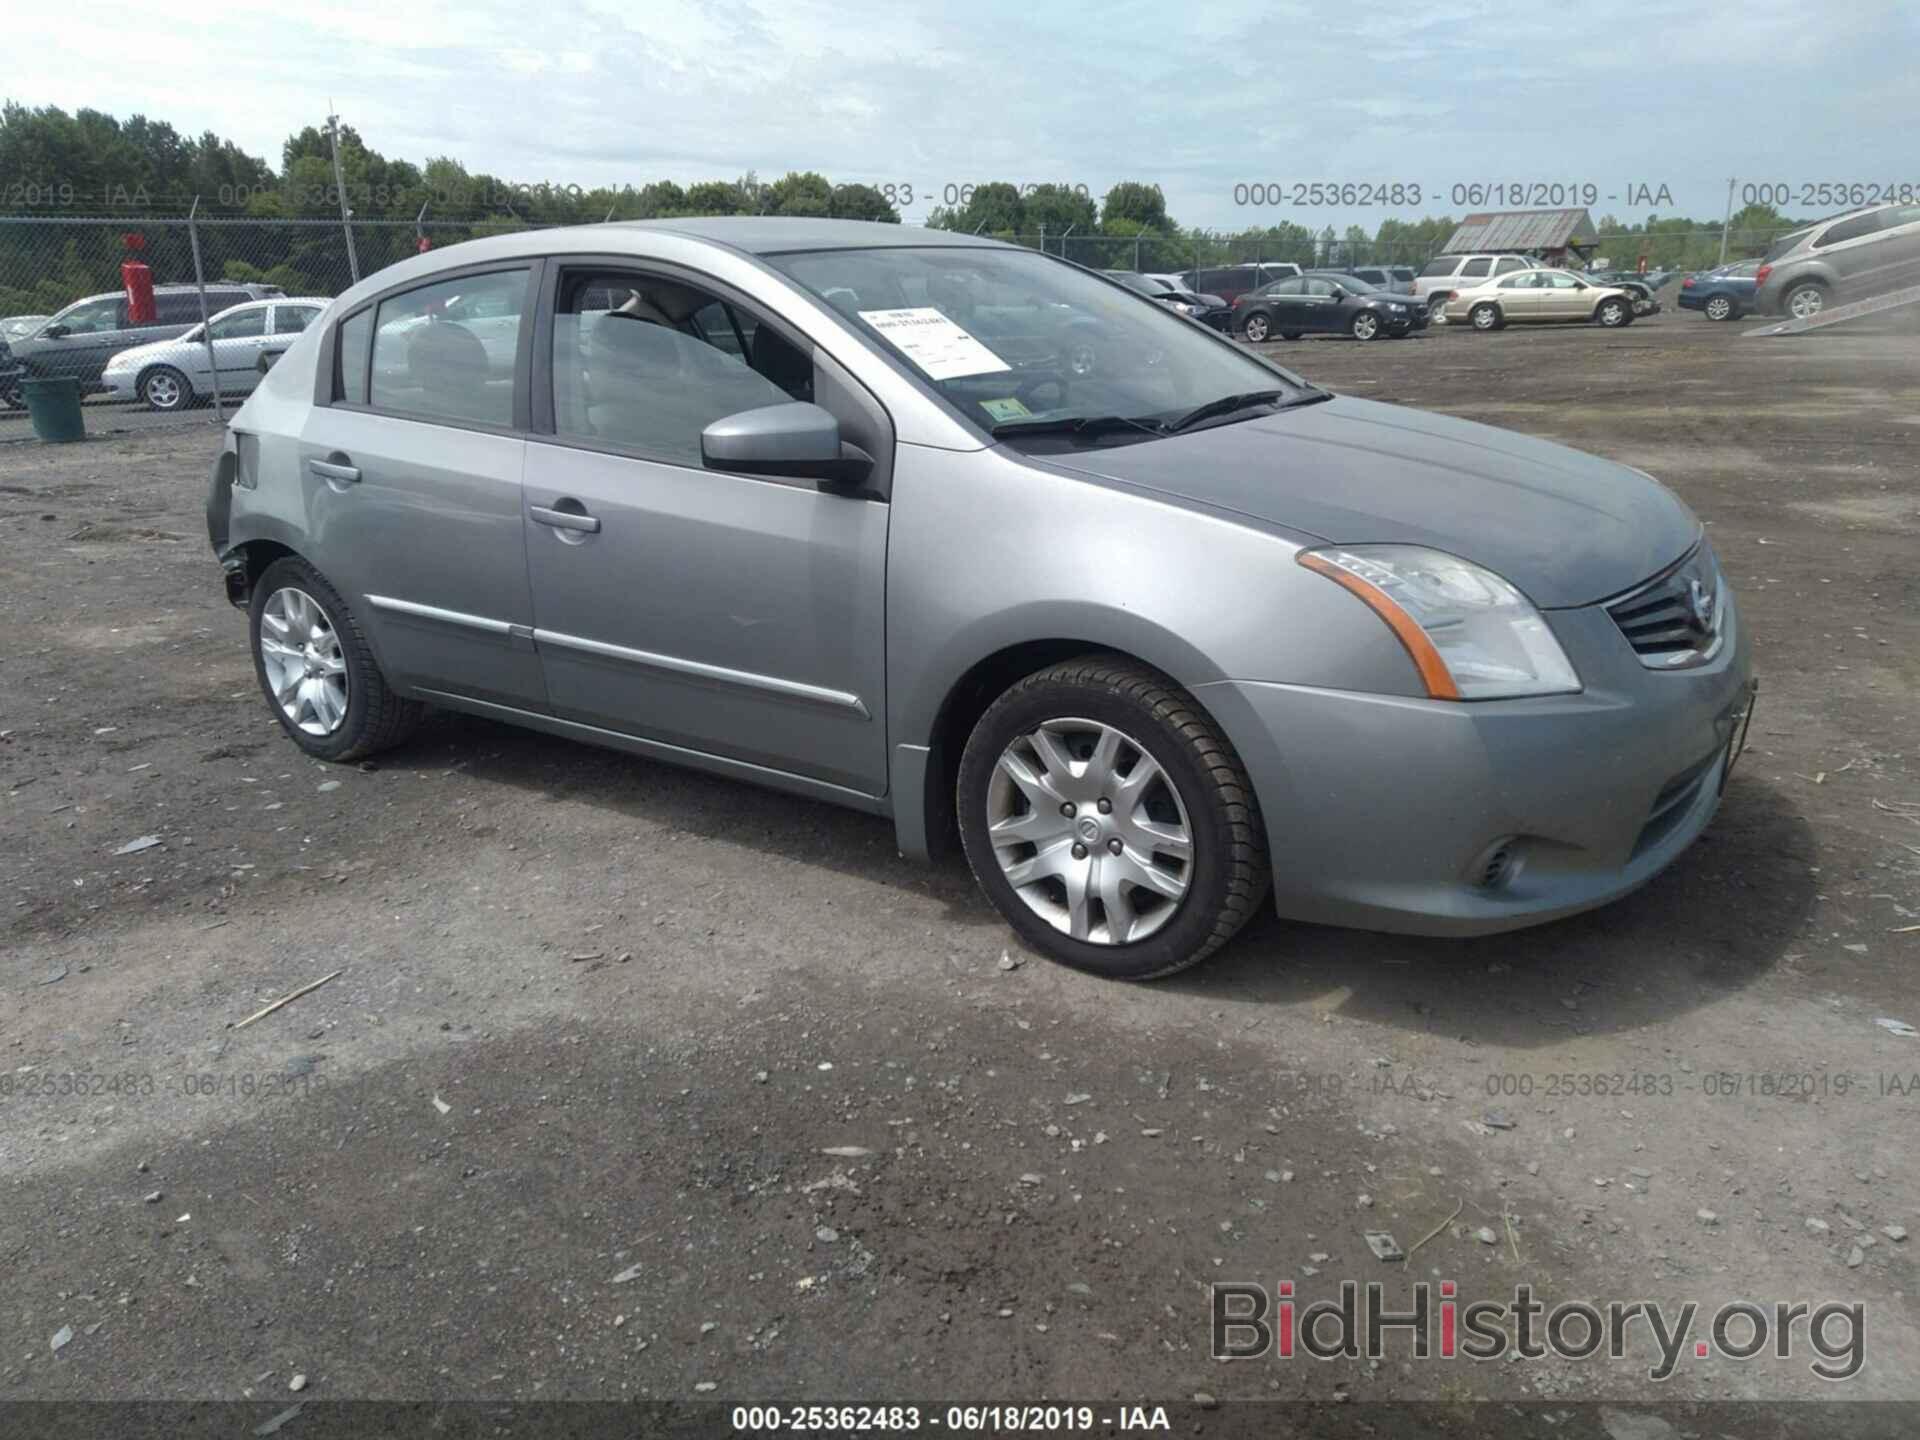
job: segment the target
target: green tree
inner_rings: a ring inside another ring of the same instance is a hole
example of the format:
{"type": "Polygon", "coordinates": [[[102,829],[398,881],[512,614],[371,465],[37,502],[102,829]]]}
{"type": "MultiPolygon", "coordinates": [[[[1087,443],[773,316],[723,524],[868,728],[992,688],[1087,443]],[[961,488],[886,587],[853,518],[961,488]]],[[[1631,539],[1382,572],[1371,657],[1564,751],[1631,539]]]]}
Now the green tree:
{"type": "Polygon", "coordinates": [[[864,184],[847,184],[833,189],[830,213],[836,218],[875,221],[899,224],[901,219],[898,211],[877,188],[864,184]]]}
{"type": "Polygon", "coordinates": [[[833,187],[826,177],[815,172],[791,172],[767,188],[768,213],[785,216],[828,216],[833,212],[833,187]]]}
{"type": "Polygon", "coordinates": [[[1143,230],[1169,232],[1175,229],[1167,214],[1164,195],[1159,185],[1136,181],[1122,181],[1110,188],[1106,195],[1100,219],[1102,229],[1107,233],[1138,233],[1143,230]],[[1116,224],[1126,224],[1137,228],[1125,231],[1115,230],[1116,224]]]}

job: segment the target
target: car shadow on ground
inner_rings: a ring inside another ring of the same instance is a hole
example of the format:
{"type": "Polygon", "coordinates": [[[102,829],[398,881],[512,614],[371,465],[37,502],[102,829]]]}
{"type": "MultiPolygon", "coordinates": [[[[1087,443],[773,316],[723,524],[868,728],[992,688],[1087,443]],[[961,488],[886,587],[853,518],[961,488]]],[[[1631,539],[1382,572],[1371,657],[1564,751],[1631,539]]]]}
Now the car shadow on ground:
{"type": "MultiPolygon", "coordinates": [[[[1222,1001],[1289,1006],[1487,1045],[1528,1048],[1658,1023],[1743,989],[1780,964],[1809,925],[1820,860],[1813,830],[1786,794],[1757,775],[1737,775],[1713,824],[1672,866],[1639,891],[1599,910],[1530,929],[1468,940],[1399,936],[1288,922],[1268,910],[1214,958],[1160,985],[1222,1001]]],[[[394,760],[401,764],[457,764],[476,780],[536,792],[545,800],[593,804],[686,833],[746,846],[873,883],[940,900],[954,925],[998,932],[1011,949],[1019,946],[955,852],[928,868],[897,854],[891,821],[707,774],[479,719],[441,713],[394,760]]]]}

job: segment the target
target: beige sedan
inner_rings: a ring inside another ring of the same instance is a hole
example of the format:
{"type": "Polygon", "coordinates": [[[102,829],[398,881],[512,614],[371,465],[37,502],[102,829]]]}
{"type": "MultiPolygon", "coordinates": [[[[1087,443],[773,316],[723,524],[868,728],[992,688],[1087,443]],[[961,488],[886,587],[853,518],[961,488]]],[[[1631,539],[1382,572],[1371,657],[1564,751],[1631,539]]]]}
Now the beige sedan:
{"type": "Polygon", "coordinates": [[[1448,324],[1466,324],[1475,330],[1492,331],[1511,323],[1583,321],[1614,329],[1629,324],[1633,317],[1633,295],[1622,289],[1600,286],[1562,269],[1541,268],[1511,273],[1475,288],[1452,291],[1442,311],[1448,324]]]}

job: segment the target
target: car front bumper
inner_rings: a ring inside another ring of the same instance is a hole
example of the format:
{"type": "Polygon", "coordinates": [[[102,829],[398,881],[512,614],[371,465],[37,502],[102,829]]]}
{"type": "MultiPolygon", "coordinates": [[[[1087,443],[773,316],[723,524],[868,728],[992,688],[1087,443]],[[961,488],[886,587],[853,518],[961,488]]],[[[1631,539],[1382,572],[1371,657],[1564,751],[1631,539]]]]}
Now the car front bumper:
{"type": "Polygon", "coordinates": [[[132,400],[137,398],[137,376],[136,372],[107,372],[103,374],[99,387],[101,391],[117,400],[132,400]]]}
{"type": "Polygon", "coordinates": [[[1548,614],[1587,687],[1577,694],[1491,702],[1445,702],[1249,681],[1218,681],[1195,691],[1237,747],[1253,782],[1267,827],[1276,909],[1287,918],[1383,931],[1469,937],[1538,924],[1603,904],[1644,884],[1678,856],[1711,821],[1750,720],[1755,691],[1748,641],[1736,613],[1716,659],[1690,671],[1645,670],[1602,608],[1592,607],[1548,614]]]}

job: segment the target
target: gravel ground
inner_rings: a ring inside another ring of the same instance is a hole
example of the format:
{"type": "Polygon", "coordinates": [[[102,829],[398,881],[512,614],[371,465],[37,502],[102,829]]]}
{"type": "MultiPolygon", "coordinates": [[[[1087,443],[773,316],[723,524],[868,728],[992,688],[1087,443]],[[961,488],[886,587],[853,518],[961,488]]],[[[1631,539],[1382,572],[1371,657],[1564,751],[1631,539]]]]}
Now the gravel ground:
{"type": "MultiPolygon", "coordinates": [[[[1914,1252],[1920,1040],[1876,1021],[1920,1022],[1920,729],[1920,346],[1911,327],[1877,326],[1771,341],[1674,313],[1630,326],[1272,347],[1329,387],[1523,429],[1640,465],[1674,485],[1705,519],[1756,635],[1764,687],[1749,751],[1709,834],[1653,885],[1602,912],[1496,940],[1430,942],[1261,921],[1203,968],[1153,987],[1102,983],[1022,953],[957,862],[926,870],[897,858],[887,822],[472,719],[438,716],[405,748],[359,768],[317,767],[281,738],[253,684],[241,615],[226,606],[199,515],[216,436],[199,424],[57,447],[0,444],[0,1185],[0,1395],[31,1398],[282,1398],[297,1373],[309,1398],[1190,1399],[1662,1401],[1920,1398],[1914,1252]],[[1457,1362],[1209,1358],[1209,1283],[1290,1279],[1304,1302],[1376,1278],[1401,1302],[1415,1279],[1458,1281],[1463,1301],[1532,1286],[1542,1299],[1862,1303],[1865,1365],[1836,1386],[1794,1359],[1694,1359],[1655,1385],[1643,1332],[1630,1360],[1457,1362]],[[1408,1266],[1375,1261],[1362,1231],[1426,1242],[1408,1266]],[[244,1029],[235,1023],[303,984],[332,980],[244,1029]]],[[[1822,1433],[1882,1433],[1867,1409],[1827,1411],[1822,1433]]],[[[1499,1433],[1577,1433],[1530,1409],[1499,1433]]],[[[1777,1433],[1785,1408],[1763,1408],[1739,1435],[1777,1433]]],[[[1590,1434],[1638,1435],[1579,1409],[1590,1434]]]]}

